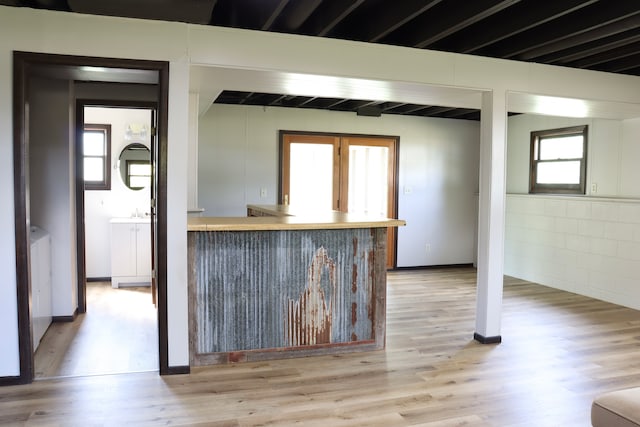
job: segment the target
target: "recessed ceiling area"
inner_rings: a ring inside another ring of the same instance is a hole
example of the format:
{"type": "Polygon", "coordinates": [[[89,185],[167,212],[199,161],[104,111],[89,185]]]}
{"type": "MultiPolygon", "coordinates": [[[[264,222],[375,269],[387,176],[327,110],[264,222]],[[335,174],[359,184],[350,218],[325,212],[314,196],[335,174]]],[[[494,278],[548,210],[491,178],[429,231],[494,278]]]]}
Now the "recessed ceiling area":
{"type": "Polygon", "coordinates": [[[378,117],[382,114],[406,115],[415,116],[450,118],[480,121],[480,109],[467,109],[451,107],[433,106],[400,102],[363,100],[340,98],[288,95],[224,90],[213,103],[220,104],[243,105],[256,105],[260,106],[316,109],[346,112],[353,112],[361,116],[378,117]]]}

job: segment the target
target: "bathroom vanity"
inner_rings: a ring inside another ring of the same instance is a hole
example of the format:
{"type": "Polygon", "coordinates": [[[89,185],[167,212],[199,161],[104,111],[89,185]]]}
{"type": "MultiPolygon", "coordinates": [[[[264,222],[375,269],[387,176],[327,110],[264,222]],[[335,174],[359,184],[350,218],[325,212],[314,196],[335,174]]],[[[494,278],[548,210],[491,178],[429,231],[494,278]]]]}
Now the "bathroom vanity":
{"type": "Polygon", "coordinates": [[[111,218],[111,280],[113,289],[123,286],[151,286],[151,235],[150,218],[111,218]]]}

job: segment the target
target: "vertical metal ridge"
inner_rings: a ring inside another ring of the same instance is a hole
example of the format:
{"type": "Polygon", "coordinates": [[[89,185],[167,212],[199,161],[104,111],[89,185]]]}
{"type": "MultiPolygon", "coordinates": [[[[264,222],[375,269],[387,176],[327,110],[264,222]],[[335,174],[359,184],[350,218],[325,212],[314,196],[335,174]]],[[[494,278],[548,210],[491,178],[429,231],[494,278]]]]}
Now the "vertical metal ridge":
{"type": "Polygon", "coordinates": [[[374,302],[370,254],[374,249],[374,240],[368,229],[349,229],[343,230],[268,231],[250,232],[196,232],[196,281],[194,289],[196,313],[196,352],[200,354],[271,348],[293,347],[327,343],[340,343],[370,339],[374,334],[374,324],[369,312],[374,302]]]}

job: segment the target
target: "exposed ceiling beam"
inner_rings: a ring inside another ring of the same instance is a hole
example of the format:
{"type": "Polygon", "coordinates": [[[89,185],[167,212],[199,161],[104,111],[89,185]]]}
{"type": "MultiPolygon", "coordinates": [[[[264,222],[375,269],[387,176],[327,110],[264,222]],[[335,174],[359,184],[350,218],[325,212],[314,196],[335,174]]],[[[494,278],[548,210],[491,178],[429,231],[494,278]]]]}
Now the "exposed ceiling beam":
{"type": "Polygon", "coordinates": [[[322,0],[307,0],[305,1],[298,1],[288,2],[286,9],[278,20],[278,23],[275,27],[276,30],[292,31],[297,31],[315,11],[322,2],[322,0]]]}
{"type": "Polygon", "coordinates": [[[547,45],[557,43],[562,40],[596,29],[638,13],[638,0],[621,0],[613,3],[607,3],[599,2],[553,21],[537,27],[533,30],[526,31],[475,53],[508,59],[520,59],[520,55],[547,45]]]}
{"type": "Polygon", "coordinates": [[[473,6],[482,4],[479,0],[475,0],[472,2],[468,2],[464,10],[470,12],[470,16],[465,19],[458,20],[455,24],[447,23],[441,20],[440,24],[433,27],[438,29],[436,33],[426,37],[420,36],[421,40],[413,45],[417,48],[424,48],[458,31],[484,19],[509,7],[519,2],[521,0],[504,0],[490,7],[475,11],[473,6]]]}
{"type": "Polygon", "coordinates": [[[304,34],[315,35],[322,37],[328,35],[333,29],[356,9],[362,5],[365,0],[342,0],[338,2],[334,1],[324,2],[316,8],[314,12],[300,29],[300,32],[304,34]]]}
{"type": "Polygon", "coordinates": [[[503,12],[486,19],[483,26],[474,26],[451,36],[440,45],[433,47],[444,50],[451,49],[461,53],[470,53],[533,28],[551,21],[597,2],[599,0],[569,0],[546,2],[544,8],[540,7],[539,0],[534,1],[523,1],[503,12]]]}
{"type": "Polygon", "coordinates": [[[329,35],[336,38],[371,42],[375,42],[421,15],[444,0],[405,0],[397,2],[391,8],[387,2],[378,0],[367,0],[334,28],[329,35]]]}
{"type": "MultiPolygon", "coordinates": [[[[627,44],[622,48],[616,43],[614,43],[603,45],[601,50],[592,50],[590,55],[589,55],[584,59],[570,63],[572,65],[579,68],[587,68],[636,54],[636,53],[640,52],[640,35],[633,38],[635,42],[627,44]]],[[[631,41],[631,39],[627,39],[624,41],[631,41]]]]}
{"type": "Polygon", "coordinates": [[[281,14],[283,10],[289,2],[289,0],[280,0],[269,17],[262,26],[261,30],[266,31],[270,30],[274,22],[281,14]]]}
{"type": "Polygon", "coordinates": [[[586,29],[574,35],[568,36],[536,48],[528,50],[520,55],[518,59],[529,60],[543,56],[543,55],[559,51],[587,43],[621,33],[633,29],[640,27],[640,10],[635,14],[623,19],[613,21],[607,25],[591,29],[586,29]]]}

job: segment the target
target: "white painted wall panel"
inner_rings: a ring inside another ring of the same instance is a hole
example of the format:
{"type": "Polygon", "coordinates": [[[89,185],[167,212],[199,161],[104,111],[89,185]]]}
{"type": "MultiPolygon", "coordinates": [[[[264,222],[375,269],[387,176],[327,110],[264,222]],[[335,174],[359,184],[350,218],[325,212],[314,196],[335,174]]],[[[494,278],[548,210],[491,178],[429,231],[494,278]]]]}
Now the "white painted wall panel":
{"type": "Polygon", "coordinates": [[[77,286],[75,216],[75,187],[73,161],[74,144],[70,136],[70,109],[71,95],[69,81],[35,78],[30,81],[29,107],[30,119],[30,207],[31,223],[40,227],[51,235],[52,270],[52,316],[73,316],[77,303],[77,286]]]}
{"type": "MultiPolygon", "coordinates": [[[[0,244],[0,322],[2,326],[2,351],[0,351],[0,377],[19,375],[18,331],[16,281],[15,229],[14,212],[14,179],[12,127],[12,78],[12,62],[7,60],[10,56],[10,46],[7,37],[0,37],[0,83],[0,234],[2,238],[0,244]]],[[[2,32],[5,27],[0,26],[2,32]]]]}
{"type": "Polygon", "coordinates": [[[593,121],[592,125],[589,129],[589,146],[587,192],[591,195],[601,197],[614,197],[622,194],[619,187],[620,181],[620,175],[619,171],[621,150],[622,121],[614,120],[604,120],[598,119],[593,121]]]}
{"type": "Polygon", "coordinates": [[[639,119],[625,120],[622,124],[622,140],[620,152],[620,194],[627,195],[630,197],[640,198],[640,167],[638,167],[640,156],[640,117],[639,119]]]}

